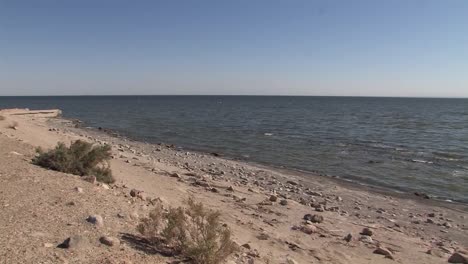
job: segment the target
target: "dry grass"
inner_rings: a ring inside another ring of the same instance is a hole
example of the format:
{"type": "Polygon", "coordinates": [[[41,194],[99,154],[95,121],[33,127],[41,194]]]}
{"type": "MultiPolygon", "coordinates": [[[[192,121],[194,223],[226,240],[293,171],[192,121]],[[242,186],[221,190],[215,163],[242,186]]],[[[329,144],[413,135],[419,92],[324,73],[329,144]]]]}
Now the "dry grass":
{"type": "Polygon", "coordinates": [[[37,156],[33,159],[33,163],[39,166],[58,171],[83,176],[95,176],[97,181],[108,183],[114,182],[109,163],[111,156],[111,148],[109,145],[99,146],[94,146],[90,143],[78,140],[77,140],[68,147],[63,143],[58,143],[54,149],[44,152],[41,148],[37,149],[37,156]]]}
{"type": "Polygon", "coordinates": [[[148,218],[142,219],[137,229],[145,238],[156,246],[161,245],[171,248],[175,254],[181,254],[197,264],[216,264],[220,263],[237,250],[237,245],[231,240],[231,230],[220,222],[220,212],[205,209],[201,203],[194,202],[192,198],[187,201],[188,206],[186,209],[181,207],[175,208],[170,208],[165,212],[161,205],[155,208],[150,214],[148,218]]]}

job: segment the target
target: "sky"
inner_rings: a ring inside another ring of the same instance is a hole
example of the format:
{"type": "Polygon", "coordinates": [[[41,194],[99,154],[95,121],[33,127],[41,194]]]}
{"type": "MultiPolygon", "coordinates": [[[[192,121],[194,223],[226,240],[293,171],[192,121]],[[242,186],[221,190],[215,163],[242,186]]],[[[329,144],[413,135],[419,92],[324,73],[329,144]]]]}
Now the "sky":
{"type": "Polygon", "coordinates": [[[198,94],[237,95],[299,95],[441,97],[468,97],[468,0],[355,0],[196,0],[139,1],[103,0],[29,0],[0,0],[0,95],[168,95],[198,94]]]}

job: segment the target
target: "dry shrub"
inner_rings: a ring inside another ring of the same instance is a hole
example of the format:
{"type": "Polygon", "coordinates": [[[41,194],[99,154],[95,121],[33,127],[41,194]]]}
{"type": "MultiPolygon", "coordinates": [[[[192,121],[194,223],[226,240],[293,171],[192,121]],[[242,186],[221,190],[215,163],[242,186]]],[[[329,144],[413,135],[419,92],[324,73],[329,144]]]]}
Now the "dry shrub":
{"type": "Polygon", "coordinates": [[[81,176],[95,176],[97,181],[108,183],[113,183],[114,181],[110,167],[109,162],[108,162],[111,158],[111,147],[108,145],[98,146],[94,146],[90,143],[79,140],[75,141],[68,147],[63,143],[59,142],[54,149],[45,152],[40,148],[37,149],[37,156],[33,159],[33,163],[39,166],[49,169],[81,176]]]}
{"type": "Polygon", "coordinates": [[[181,207],[175,208],[170,208],[165,212],[161,205],[155,208],[150,214],[148,218],[143,218],[136,229],[149,241],[157,246],[163,246],[171,248],[174,254],[180,254],[192,260],[193,263],[200,264],[216,264],[220,263],[237,250],[237,245],[231,240],[231,232],[229,228],[221,223],[219,211],[205,210],[203,204],[194,202],[192,198],[187,201],[188,207],[185,209],[181,207]]]}
{"type": "Polygon", "coordinates": [[[158,204],[157,207],[150,212],[148,217],[141,219],[139,224],[137,227],[137,231],[144,235],[147,240],[153,244],[159,243],[160,238],[159,234],[161,230],[165,220],[164,211],[162,205],[158,204]]]}

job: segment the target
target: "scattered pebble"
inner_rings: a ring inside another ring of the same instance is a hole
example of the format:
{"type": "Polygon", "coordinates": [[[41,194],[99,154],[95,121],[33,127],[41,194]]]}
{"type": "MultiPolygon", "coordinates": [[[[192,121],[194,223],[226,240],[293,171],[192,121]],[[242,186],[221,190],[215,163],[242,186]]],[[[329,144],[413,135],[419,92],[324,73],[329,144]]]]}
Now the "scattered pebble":
{"type": "Polygon", "coordinates": [[[92,215],[90,216],[86,219],[88,222],[93,224],[97,226],[103,226],[104,223],[103,220],[102,216],[98,215],[92,215]]]}
{"type": "Polygon", "coordinates": [[[322,223],[324,221],[324,217],[320,215],[315,215],[307,214],[305,215],[304,215],[303,219],[307,221],[311,221],[313,223],[322,223]]]}
{"type": "Polygon", "coordinates": [[[456,252],[452,254],[448,260],[449,263],[455,263],[468,264],[468,255],[460,253],[461,252],[456,252]]]}
{"type": "Polygon", "coordinates": [[[109,246],[116,246],[120,245],[120,241],[119,239],[114,237],[103,236],[98,240],[103,244],[109,246]]]}
{"type": "Polygon", "coordinates": [[[368,229],[367,227],[363,229],[360,234],[363,235],[367,236],[371,236],[373,235],[373,231],[369,228],[368,229]]]}
{"type": "Polygon", "coordinates": [[[60,244],[57,246],[58,248],[69,249],[69,248],[76,249],[81,247],[85,244],[85,240],[82,236],[78,235],[74,236],[73,236],[66,239],[60,244]]]}
{"type": "Polygon", "coordinates": [[[353,237],[352,234],[349,234],[345,236],[344,239],[346,242],[350,242],[351,241],[353,237]]]}
{"type": "Polygon", "coordinates": [[[377,247],[379,248],[375,249],[373,253],[376,254],[383,255],[388,258],[393,259],[393,254],[390,250],[383,247],[377,247]]]}

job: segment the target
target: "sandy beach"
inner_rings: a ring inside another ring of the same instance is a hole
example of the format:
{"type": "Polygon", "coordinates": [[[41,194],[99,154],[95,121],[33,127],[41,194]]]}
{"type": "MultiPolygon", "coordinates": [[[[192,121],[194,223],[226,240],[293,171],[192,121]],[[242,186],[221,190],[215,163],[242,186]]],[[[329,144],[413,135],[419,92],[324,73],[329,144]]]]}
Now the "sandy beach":
{"type": "Polygon", "coordinates": [[[168,206],[182,206],[187,198],[192,197],[210,208],[221,212],[223,221],[232,229],[235,241],[242,249],[230,257],[227,263],[296,263],[448,263],[455,256],[465,262],[468,254],[468,209],[467,205],[425,199],[424,195],[399,194],[344,182],[337,179],[264,166],[228,159],[218,155],[181,150],[169,145],[144,143],[114,136],[101,130],[84,128],[77,122],[60,118],[60,110],[31,111],[23,109],[0,110],[0,123],[0,263],[170,263],[175,260],[153,251],[142,243],[136,228],[140,218],[146,216],[156,199],[168,206]],[[79,177],[37,167],[31,163],[36,147],[51,149],[59,142],[69,143],[78,139],[98,144],[111,144],[113,157],[110,164],[117,182],[107,185],[86,182],[79,177]],[[76,248],[66,249],[56,248],[64,240],[78,235],[84,240],[76,248]],[[102,216],[105,224],[98,228],[86,222],[87,216],[95,214],[102,216]],[[118,238],[119,243],[111,247],[101,244],[99,238],[104,235],[118,238]],[[131,197],[130,192],[133,188],[144,194],[140,197],[131,197]]]}

